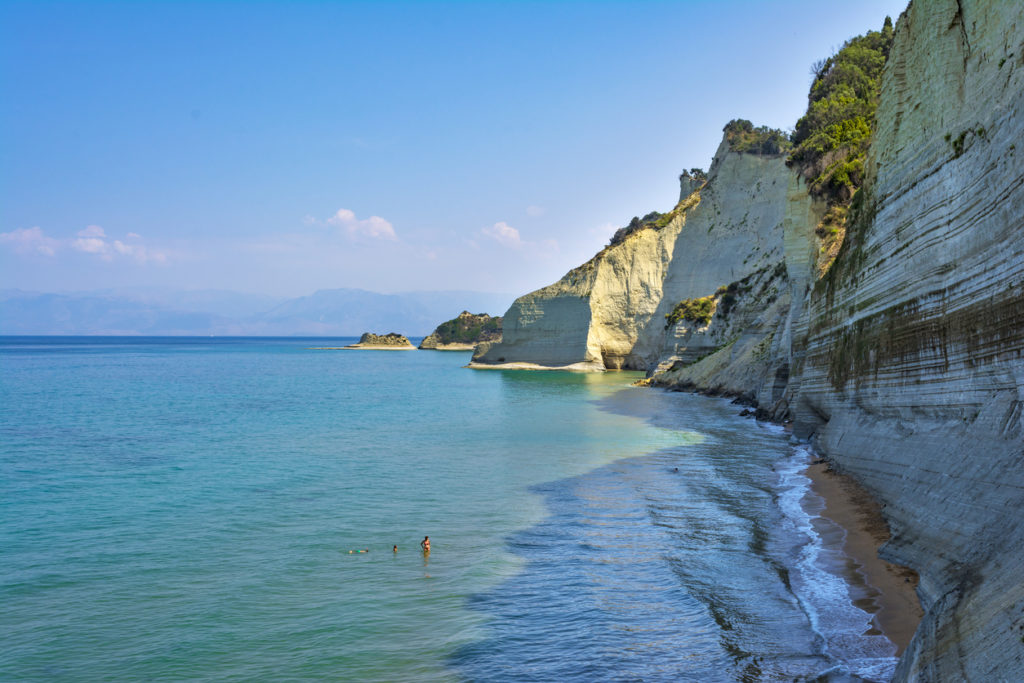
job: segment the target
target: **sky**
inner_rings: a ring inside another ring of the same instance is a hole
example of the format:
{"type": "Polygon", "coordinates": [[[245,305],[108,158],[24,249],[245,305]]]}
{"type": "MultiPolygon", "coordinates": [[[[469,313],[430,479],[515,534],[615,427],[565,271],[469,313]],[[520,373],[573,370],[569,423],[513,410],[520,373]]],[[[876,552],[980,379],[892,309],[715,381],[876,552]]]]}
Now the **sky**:
{"type": "Polygon", "coordinates": [[[669,211],[678,200],[678,175],[684,168],[707,167],[730,118],[790,130],[805,108],[812,63],[833,53],[847,39],[898,17],[907,0],[642,2],[14,2],[0,0],[0,288],[55,292],[143,286],[232,290],[292,297],[344,286],[383,292],[450,289],[524,293],[551,283],[602,248],[615,229],[652,210],[669,211]]]}

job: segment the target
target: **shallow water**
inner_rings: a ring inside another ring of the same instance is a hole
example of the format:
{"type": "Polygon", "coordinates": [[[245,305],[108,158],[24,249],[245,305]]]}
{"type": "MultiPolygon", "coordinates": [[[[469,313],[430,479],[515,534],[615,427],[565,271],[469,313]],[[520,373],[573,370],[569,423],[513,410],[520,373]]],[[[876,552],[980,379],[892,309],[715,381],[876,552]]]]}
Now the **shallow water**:
{"type": "Polygon", "coordinates": [[[633,373],[583,374],[464,370],[468,353],[308,350],[348,340],[8,338],[0,346],[0,594],[1,678],[34,680],[322,678],[372,680],[738,680],[891,675],[895,648],[880,636],[863,636],[870,617],[849,604],[844,583],[822,568],[825,550],[806,510],[805,453],[791,447],[782,431],[737,418],[727,402],[632,387],[633,373]],[[425,559],[416,546],[429,533],[434,551],[425,559]]]}

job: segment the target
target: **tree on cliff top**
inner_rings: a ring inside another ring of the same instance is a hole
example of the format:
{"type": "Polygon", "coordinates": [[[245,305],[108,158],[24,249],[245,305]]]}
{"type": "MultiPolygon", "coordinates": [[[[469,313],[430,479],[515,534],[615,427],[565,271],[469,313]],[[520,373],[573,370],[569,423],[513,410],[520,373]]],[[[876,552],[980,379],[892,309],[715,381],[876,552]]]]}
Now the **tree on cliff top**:
{"type": "Polygon", "coordinates": [[[733,119],[722,129],[731,151],[751,154],[768,155],[779,154],[789,150],[792,146],[787,136],[783,131],[765,126],[754,127],[751,121],[743,119],[733,119]]]}
{"type": "Polygon", "coordinates": [[[814,79],[809,92],[807,113],[797,122],[792,138],[794,146],[788,162],[798,167],[808,180],[812,193],[829,198],[831,203],[846,204],[863,181],[863,164],[875,127],[875,115],[879,99],[881,74],[892,44],[893,28],[891,18],[886,17],[882,30],[851,38],[836,54],[813,66],[814,79]]]}

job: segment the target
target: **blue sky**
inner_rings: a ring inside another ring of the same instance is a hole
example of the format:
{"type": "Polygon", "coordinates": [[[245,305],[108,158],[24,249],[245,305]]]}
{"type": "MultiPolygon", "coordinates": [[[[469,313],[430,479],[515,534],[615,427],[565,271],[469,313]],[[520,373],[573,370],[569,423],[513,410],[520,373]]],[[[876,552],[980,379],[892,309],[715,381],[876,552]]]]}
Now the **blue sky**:
{"type": "Polygon", "coordinates": [[[719,2],[59,2],[2,2],[0,13],[0,287],[54,292],[129,286],[230,289],[290,296],[327,288],[358,287],[382,292],[453,289],[522,293],[550,283],[601,248],[616,227],[651,210],[669,211],[677,199],[679,170],[708,164],[728,120],[739,117],[788,130],[805,108],[810,66],[850,38],[900,15],[906,0],[719,2]]]}

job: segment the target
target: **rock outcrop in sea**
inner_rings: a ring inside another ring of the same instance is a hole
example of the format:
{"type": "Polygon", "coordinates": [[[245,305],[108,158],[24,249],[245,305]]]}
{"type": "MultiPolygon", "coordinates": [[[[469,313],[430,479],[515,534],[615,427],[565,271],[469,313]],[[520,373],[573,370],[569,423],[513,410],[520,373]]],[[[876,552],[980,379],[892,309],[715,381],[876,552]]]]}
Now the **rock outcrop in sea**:
{"type": "Polygon", "coordinates": [[[934,0],[913,2],[899,19],[883,73],[874,132],[858,192],[840,210],[849,212],[841,242],[830,227],[837,209],[810,187],[817,180],[783,154],[742,152],[723,140],[705,179],[684,174],[680,202],[669,214],[652,214],[623,229],[607,248],[554,284],[517,299],[505,316],[504,340],[478,350],[473,364],[647,370],[652,384],[741,397],[766,418],[793,422],[795,436],[812,441],[835,468],[855,476],[881,503],[893,537],[880,551],[885,558],[918,571],[924,617],[897,670],[897,680],[1021,680],[1024,675],[1024,572],[1020,571],[1024,534],[1024,240],[1024,111],[1024,3],[995,0],[934,0]]]}
{"type": "Polygon", "coordinates": [[[464,311],[455,318],[439,325],[431,334],[424,338],[419,347],[420,349],[441,350],[472,350],[480,343],[496,343],[502,341],[502,317],[493,317],[485,313],[475,314],[464,311]]]}
{"type": "Polygon", "coordinates": [[[415,348],[407,337],[394,332],[382,335],[367,332],[362,335],[358,343],[344,347],[351,349],[357,349],[362,348],[369,349],[380,348],[411,349],[415,348]]]}

